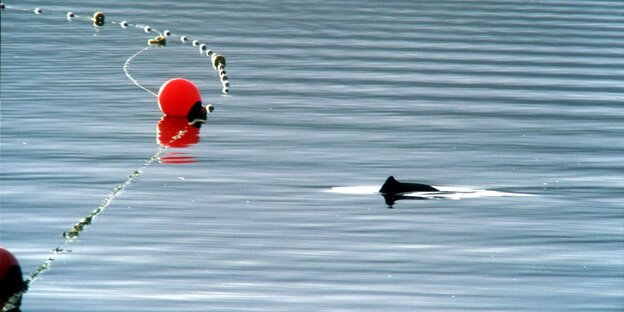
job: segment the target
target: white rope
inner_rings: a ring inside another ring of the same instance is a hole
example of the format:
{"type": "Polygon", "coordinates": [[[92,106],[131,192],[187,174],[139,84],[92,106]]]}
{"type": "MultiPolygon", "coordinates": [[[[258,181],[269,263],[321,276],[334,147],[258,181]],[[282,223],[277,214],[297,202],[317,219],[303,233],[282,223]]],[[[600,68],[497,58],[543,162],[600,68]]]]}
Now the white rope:
{"type": "Polygon", "coordinates": [[[128,78],[130,80],[137,86],[153,95],[153,96],[158,97],[158,95],[157,94],[141,85],[138,81],[131,76],[128,70],[129,65],[135,57],[146,51],[151,47],[147,46],[134,54],[127,59],[123,67],[125,74],[128,78]]]}

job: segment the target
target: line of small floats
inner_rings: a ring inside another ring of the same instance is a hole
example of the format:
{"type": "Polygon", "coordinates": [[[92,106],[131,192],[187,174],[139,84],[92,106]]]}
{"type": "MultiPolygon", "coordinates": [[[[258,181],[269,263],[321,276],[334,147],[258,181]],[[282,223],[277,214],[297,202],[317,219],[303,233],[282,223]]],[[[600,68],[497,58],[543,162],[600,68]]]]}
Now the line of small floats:
{"type": "MultiPolygon", "coordinates": [[[[229,80],[225,70],[226,60],[224,56],[218,53],[213,52],[206,44],[202,43],[198,40],[191,40],[186,36],[180,36],[181,43],[186,44],[190,42],[193,46],[198,47],[200,55],[205,55],[211,58],[211,64],[217,73],[222,85],[222,91],[225,95],[229,93],[229,80]]],[[[145,33],[157,32],[159,35],[151,39],[147,39],[147,44],[151,46],[156,46],[163,47],[167,45],[169,38],[173,38],[173,33],[169,30],[164,30],[161,34],[161,32],[147,25],[142,25],[138,24],[134,25],[124,20],[120,22],[111,21],[112,24],[118,24],[124,29],[130,26],[132,26],[143,29],[145,33]]],[[[95,12],[92,18],[87,18],[76,15],[74,12],[67,12],[66,16],[69,21],[80,18],[93,22],[94,26],[101,27],[105,25],[106,18],[103,12],[95,12]]],[[[36,8],[32,11],[38,15],[43,13],[42,8],[36,8]]],[[[5,10],[5,4],[0,2],[0,9],[5,10]]]]}

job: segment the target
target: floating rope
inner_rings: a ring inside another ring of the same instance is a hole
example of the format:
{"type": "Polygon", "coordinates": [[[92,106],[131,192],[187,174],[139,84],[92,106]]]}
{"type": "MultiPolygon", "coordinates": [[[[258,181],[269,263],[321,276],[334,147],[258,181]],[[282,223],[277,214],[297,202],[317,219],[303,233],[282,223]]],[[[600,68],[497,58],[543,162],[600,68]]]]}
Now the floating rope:
{"type": "MultiPolygon", "coordinates": [[[[216,72],[222,86],[222,93],[228,95],[230,86],[229,79],[225,71],[225,58],[223,55],[213,52],[207,45],[196,39],[192,40],[187,36],[183,35],[177,36],[170,30],[165,30],[163,33],[148,25],[142,24],[132,24],[125,20],[119,21],[112,20],[108,23],[120,25],[124,29],[131,27],[137,28],[142,30],[146,33],[157,33],[160,35],[152,39],[148,39],[148,45],[152,45],[165,46],[169,42],[168,38],[178,38],[182,44],[187,44],[190,40],[193,47],[198,47],[200,55],[205,55],[209,57],[211,64],[216,72]],[[214,63],[216,59],[219,63],[214,63]]],[[[5,3],[0,3],[2,10],[8,9],[26,12],[33,12],[38,15],[53,14],[63,14],[68,21],[80,20],[93,23],[94,27],[103,27],[108,21],[103,12],[95,12],[92,17],[81,16],[71,11],[66,12],[51,10],[43,10],[42,8],[28,9],[10,6],[5,6],[5,3]]],[[[129,76],[130,80],[136,85],[144,89],[142,86],[129,76]]],[[[126,69],[128,62],[124,66],[124,70],[128,76],[126,69]]],[[[131,59],[137,56],[133,55],[131,59]]]]}
{"type": "Polygon", "coordinates": [[[144,164],[130,174],[127,180],[113,188],[113,190],[102,202],[99,206],[88,215],[82,219],[72,227],[72,229],[63,233],[63,237],[66,239],[66,243],[70,243],[76,239],[84,229],[86,226],[90,225],[94,217],[95,217],[105,210],[119,194],[123,192],[125,188],[129,185],[143,173],[143,171],[155,161],[159,159],[162,154],[166,151],[171,144],[184,136],[188,130],[192,125],[188,125],[185,129],[179,131],[170,141],[165,144],[160,146],[157,152],[149,158],[145,160],[144,164]]]}
{"type": "MultiPolygon", "coordinates": [[[[167,143],[159,146],[158,150],[150,157],[145,160],[142,166],[132,171],[126,180],[114,187],[111,193],[102,201],[98,207],[78,222],[69,230],[63,233],[64,245],[54,248],[47,260],[30,273],[25,282],[26,286],[24,290],[13,295],[5,304],[2,311],[9,311],[18,307],[21,297],[29,288],[32,283],[37,280],[39,276],[49,270],[53,262],[57,259],[59,254],[67,254],[73,252],[67,246],[76,240],[88,225],[112,203],[114,199],[118,196],[143,173],[145,169],[161,157],[171,144],[183,137],[192,125],[180,131],[167,143]]],[[[168,38],[174,36],[170,30],[165,30],[163,33],[147,25],[139,24],[132,24],[126,21],[117,22],[113,20],[110,24],[117,24],[124,28],[133,27],[141,29],[147,33],[157,32],[159,36],[148,41],[148,46],[138,51],[128,58],[122,67],[128,79],[140,88],[157,97],[156,93],[144,87],[129,73],[128,68],[133,59],[149,49],[153,45],[165,46],[168,38]]],[[[222,55],[213,53],[205,44],[201,44],[198,40],[194,40],[194,45],[200,47],[200,55],[205,54],[211,57],[210,61],[213,67],[217,72],[223,87],[223,94],[229,93],[229,82],[225,72],[225,59],[222,55]]],[[[80,20],[92,22],[95,27],[103,27],[106,21],[105,16],[102,12],[97,12],[91,17],[80,16],[71,12],[62,12],[68,21],[80,20]]],[[[7,8],[26,12],[31,11],[38,15],[44,14],[44,9],[38,8],[31,10],[7,6],[0,2],[0,10],[7,8]]],[[[184,45],[189,40],[187,36],[180,36],[180,40],[184,45]]],[[[212,112],[213,108],[210,104],[207,108],[208,112],[212,112]]],[[[57,13],[61,12],[51,10],[46,12],[57,13]]]]}
{"type": "Polygon", "coordinates": [[[161,155],[168,149],[171,144],[183,137],[192,125],[189,124],[185,129],[181,130],[168,142],[160,146],[156,153],[144,161],[142,166],[132,171],[126,180],[114,187],[111,193],[102,201],[100,205],[89,214],[76,223],[71,229],[63,233],[64,245],[52,249],[52,253],[45,262],[40,265],[33,271],[29,275],[24,281],[26,286],[24,290],[13,295],[4,306],[3,311],[10,311],[15,308],[22,295],[27,292],[31,284],[36,281],[39,276],[49,270],[52,264],[57,258],[59,254],[68,254],[73,251],[66,247],[76,240],[88,225],[92,223],[93,219],[103,212],[113,201],[119,195],[135,180],[140,177],[144,170],[157,160],[159,160],[161,155]]]}
{"type": "Polygon", "coordinates": [[[124,64],[123,69],[125,74],[128,78],[131,81],[137,86],[142,89],[155,96],[158,97],[158,95],[154,92],[141,85],[137,80],[132,77],[128,70],[129,65],[135,57],[141,54],[146,51],[151,47],[149,46],[146,47],[140,50],[128,58],[124,64]]]}

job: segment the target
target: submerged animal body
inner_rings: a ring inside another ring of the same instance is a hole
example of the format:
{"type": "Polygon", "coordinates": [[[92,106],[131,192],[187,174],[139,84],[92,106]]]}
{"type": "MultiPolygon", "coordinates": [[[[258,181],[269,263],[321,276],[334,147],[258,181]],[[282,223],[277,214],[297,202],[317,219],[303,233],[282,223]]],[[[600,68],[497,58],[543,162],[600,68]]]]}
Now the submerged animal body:
{"type": "MultiPolygon", "coordinates": [[[[393,176],[389,176],[386,180],[380,189],[379,192],[384,198],[388,206],[392,207],[396,200],[404,199],[407,197],[403,196],[408,193],[421,192],[438,192],[439,190],[432,186],[424,184],[399,182],[393,176]]],[[[420,199],[417,197],[409,197],[415,199],[420,199]]]]}

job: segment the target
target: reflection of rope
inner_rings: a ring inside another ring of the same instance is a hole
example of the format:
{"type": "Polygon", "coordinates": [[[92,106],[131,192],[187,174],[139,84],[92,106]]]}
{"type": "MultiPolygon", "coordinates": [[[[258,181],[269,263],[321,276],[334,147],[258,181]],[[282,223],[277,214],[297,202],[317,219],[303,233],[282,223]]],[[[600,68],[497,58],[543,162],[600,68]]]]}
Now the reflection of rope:
{"type": "Polygon", "coordinates": [[[148,50],[151,46],[147,46],[134,54],[127,59],[123,67],[124,72],[127,77],[136,85],[142,89],[157,97],[158,97],[158,95],[150,90],[142,86],[137,80],[132,77],[128,71],[129,64],[130,64],[135,57],[139,55],[148,50]]]}

